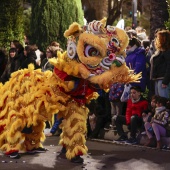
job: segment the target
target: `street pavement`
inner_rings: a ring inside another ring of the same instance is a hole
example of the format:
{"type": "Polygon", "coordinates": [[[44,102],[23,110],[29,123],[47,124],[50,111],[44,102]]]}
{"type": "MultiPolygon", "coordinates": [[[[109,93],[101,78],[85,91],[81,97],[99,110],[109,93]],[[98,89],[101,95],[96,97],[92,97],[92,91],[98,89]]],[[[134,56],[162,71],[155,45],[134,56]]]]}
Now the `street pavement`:
{"type": "Polygon", "coordinates": [[[44,143],[44,147],[48,149],[47,153],[31,154],[33,155],[27,154],[21,154],[21,159],[11,159],[7,157],[0,153],[0,170],[46,170],[50,169],[61,170],[170,170],[170,151],[159,150],[143,147],[128,145],[120,144],[116,144],[112,142],[104,140],[87,140],[87,145],[89,149],[88,154],[84,156],[84,163],[82,164],[71,163],[69,160],[63,159],[57,159],[58,152],[61,150],[61,146],[58,145],[59,137],[54,136],[52,137],[48,137],[44,143]]]}

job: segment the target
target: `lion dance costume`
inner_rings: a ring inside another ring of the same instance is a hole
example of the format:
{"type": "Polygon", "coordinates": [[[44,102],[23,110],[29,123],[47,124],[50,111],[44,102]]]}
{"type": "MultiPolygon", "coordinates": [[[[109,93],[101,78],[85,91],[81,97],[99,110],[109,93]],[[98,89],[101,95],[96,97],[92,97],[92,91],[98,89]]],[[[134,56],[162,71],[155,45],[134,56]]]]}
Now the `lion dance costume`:
{"type": "Polygon", "coordinates": [[[66,158],[71,159],[78,155],[86,154],[88,149],[85,144],[86,142],[85,135],[87,130],[86,127],[86,122],[88,114],[88,108],[85,107],[85,104],[98,97],[97,88],[108,89],[112,83],[117,82],[127,83],[132,82],[137,82],[140,78],[140,74],[136,75],[125,65],[124,58],[124,51],[128,43],[128,37],[124,30],[111,26],[105,26],[106,20],[105,18],[100,21],[92,21],[87,25],[82,27],[77,23],[75,22],[65,31],[64,35],[68,40],[67,45],[67,49],[64,53],[58,52],[58,58],[51,59],[50,62],[54,65],[54,69],[53,73],[48,71],[42,73],[40,69],[35,70],[31,64],[28,69],[20,70],[12,74],[10,80],[3,85],[1,83],[0,90],[0,149],[8,155],[14,152],[23,150],[27,151],[42,147],[42,142],[46,139],[43,132],[46,120],[51,120],[53,114],[57,113],[63,120],[61,125],[62,131],[60,142],[66,149],[66,158]],[[31,133],[23,133],[23,129],[32,127],[31,133]]]}

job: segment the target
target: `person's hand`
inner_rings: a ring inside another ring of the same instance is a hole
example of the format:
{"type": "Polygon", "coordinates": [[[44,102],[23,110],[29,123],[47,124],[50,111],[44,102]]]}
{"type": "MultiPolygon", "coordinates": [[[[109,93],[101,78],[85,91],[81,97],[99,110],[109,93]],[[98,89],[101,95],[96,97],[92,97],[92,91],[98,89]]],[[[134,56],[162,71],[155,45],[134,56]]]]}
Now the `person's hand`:
{"type": "Polygon", "coordinates": [[[162,83],[162,88],[167,88],[167,85],[163,84],[162,83]]]}

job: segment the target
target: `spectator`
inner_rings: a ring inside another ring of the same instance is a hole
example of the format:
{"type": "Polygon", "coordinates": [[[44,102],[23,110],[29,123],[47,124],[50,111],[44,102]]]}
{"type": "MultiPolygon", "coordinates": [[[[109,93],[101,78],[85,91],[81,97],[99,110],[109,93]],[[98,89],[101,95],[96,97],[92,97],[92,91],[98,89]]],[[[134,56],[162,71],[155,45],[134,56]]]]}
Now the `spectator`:
{"type": "Polygon", "coordinates": [[[57,51],[60,49],[58,47],[52,46],[48,46],[46,50],[46,58],[44,58],[40,66],[43,72],[48,70],[53,71],[54,67],[52,64],[50,64],[48,60],[51,58],[55,57],[56,59],[57,55],[57,51]]]}
{"type": "Polygon", "coordinates": [[[20,64],[20,61],[19,56],[17,54],[17,49],[15,48],[10,48],[9,52],[9,56],[7,64],[5,69],[0,79],[0,80],[3,84],[9,80],[12,73],[18,70],[19,70],[21,62],[20,64]]]}
{"type": "Polygon", "coordinates": [[[166,108],[168,100],[164,97],[158,97],[156,100],[156,104],[155,113],[153,118],[151,122],[150,123],[148,122],[145,123],[145,127],[146,133],[149,139],[148,143],[145,144],[145,146],[150,146],[152,144],[153,138],[153,134],[155,134],[157,143],[157,149],[161,149],[161,143],[160,138],[166,136],[166,126],[168,123],[169,114],[166,108]]]}
{"type": "MultiPolygon", "coordinates": [[[[159,96],[155,95],[154,94],[151,98],[151,101],[149,106],[148,109],[142,112],[143,121],[144,125],[146,122],[151,122],[151,120],[155,113],[156,103],[156,101],[159,96]]],[[[144,130],[141,134],[144,134],[142,135],[146,134],[145,128],[143,126],[144,130]]]]}
{"type": "Polygon", "coordinates": [[[130,68],[137,74],[141,72],[142,74],[142,78],[140,79],[140,83],[134,83],[130,84],[133,86],[137,86],[136,85],[141,87],[142,91],[145,92],[146,88],[146,60],[145,49],[142,47],[140,41],[136,38],[134,37],[129,40],[129,43],[126,49],[126,53],[127,55],[125,59],[125,61],[128,67],[130,68]]]}
{"type": "Polygon", "coordinates": [[[156,29],[155,31],[155,35],[154,40],[152,40],[148,49],[146,50],[148,51],[146,55],[147,69],[147,81],[148,97],[149,101],[151,97],[152,96],[155,94],[154,82],[151,78],[150,80],[151,65],[150,62],[151,56],[155,53],[156,49],[155,44],[156,35],[158,31],[165,30],[164,28],[159,28],[161,29],[156,29]]]}
{"type": "Polygon", "coordinates": [[[7,53],[5,48],[0,48],[0,78],[5,69],[7,62],[7,53]]]}
{"type": "Polygon", "coordinates": [[[133,29],[131,29],[127,31],[126,32],[130,39],[134,37],[138,38],[137,37],[137,34],[135,30],[133,29]]]}
{"type": "Polygon", "coordinates": [[[122,95],[124,88],[124,84],[119,83],[116,83],[112,84],[112,85],[109,92],[109,99],[111,106],[111,126],[110,124],[111,129],[113,129],[115,125],[115,120],[117,116],[118,115],[122,114],[123,105],[124,103],[120,101],[120,99],[122,95]]]}
{"type": "Polygon", "coordinates": [[[38,67],[36,63],[36,57],[37,59],[35,52],[36,48],[37,50],[36,46],[32,45],[27,45],[26,47],[25,45],[24,53],[24,57],[25,57],[22,63],[21,64],[21,68],[20,66],[21,69],[28,68],[28,65],[32,63],[33,64],[35,69],[38,68],[38,67]]]}
{"type": "MultiPolygon", "coordinates": [[[[48,60],[51,58],[55,57],[56,59],[57,55],[57,51],[59,50],[59,46],[55,47],[56,46],[48,46],[46,50],[46,56],[42,61],[40,65],[41,68],[43,72],[48,71],[46,70],[53,71],[54,67],[48,60]]],[[[52,134],[53,130],[55,133],[55,130],[57,127],[60,122],[61,124],[61,120],[59,123],[55,116],[54,115],[55,124],[54,122],[54,126],[53,124],[52,128],[49,133],[46,134],[48,135],[52,134]]],[[[51,125],[50,125],[49,121],[44,122],[46,123],[46,129],[50,129],[51,125]]]]}
{"type": "Polygon", "coordinates": [[[135,28],[137,34],[137,38],[141,41],[148,39],[147,38],[146,31],[143,27],[139,26],[137,28],[136,26],[136,30],[135,28]]]}
{"type": "Polygon", "coordinates": [[[160,96],[154,95],[153,95],[151,99],[150,106],[151,107],[147,109],[149,110],[143,111],[142,115],[143,119],[143,121],[144,123],[149,122],[151,122],[151,118],[153,117],[155,112],[157,98],[160,96]]]}
{"type": "Polygon", "coordinates": [[[132,30],[132,27],[130,26],[126,26],[125,29],[125,31],[132,30]]]}
{"type": "Polygon", "coordinates": [[[58,42],[54,41],[52,41],[50,45],[51,46],[57,47],[59,49],[57,50],[63,52],[63,50],[64,49],[60,48],[60,44],[58,42]]]}
{"type": "Polygon", "coordinates": [[[154,80],[155,88],[155,94],[164,97],[169,98],[169,91],[168,87],[170,80],[170,56],[170,32],[167,30],[161,30],[163,31],[158,31],[157,34],[155,41],[155,43],[156,51],[154,55],[152,55],[150,61],[151,65],[151,69],[150,76],[151,80],[154,80]]]}
{"type": "Polygon", "coordinates": [[[24,48],[22,44],[17,40],[13,40],[12,42],[11,40],[10,47],[12,48],[16,48],[17,49],[17,53],[19,60],[20,58],[21,63],[25,60],[24,53],[24,48]]]}
{"type": "Polygon", "coordinates": [[[57,129],[60,135],[61,131],[59,128],[60,123],[61,125],[62,119],[62,118],[59,119],[58,120],[57,115],[56,113],[54,117],[55,121],[49,133],[45,134],[48,138],[49,137],[55,135],[55,134],[57,131],[57,129]]]}
{"type": "Polygon", "coordinates": [[[136,135],[137,131],[137,127],[138,128],[142,127],[142,112],[148,108],[148,101],[143,98],[141,94],[141,88],[138,86],[132,86],[130,89],[130,99],[128,99],[127,104],[127,106],[125,116],[121,115],[118,115],[115,122],[116,128],[119,136],[120,136],[118,140],[116,140],[120,142],[124,141],[127,141],[128,143],[135,144],[137,143],[136,135]],[[130,136],[129,140],[123,129],[123,125],[127,125],[130,130],[130,136]]]}
{"type": "Polygon", "coordinates": [[[38,48],[38,46],[36,50],[35,49],[36,57],[37,57],[36,59],[36,63],[40,68],[41,60],[41,53],[42,53],[38,48]]]}
{"type": "Polygon", "coordinates": [[[87,107],[89,108],[90,112],[95,114],[96,119],[95,120],[95,125],[94,129],[91,128],[89,123],[89,119],[88,122],[88,137],[91,138],[98,138],[100,136],[100,132],[105,126],[108,121],[108,116],[109,118],[108,111],[107,113],[105,106],[106,108],[105,101],[106,103],[105,99],[106,101],[104,94],[103,96],[99,96],[97,100],[98,101],[94,101],[90,103],[87,107]]]}

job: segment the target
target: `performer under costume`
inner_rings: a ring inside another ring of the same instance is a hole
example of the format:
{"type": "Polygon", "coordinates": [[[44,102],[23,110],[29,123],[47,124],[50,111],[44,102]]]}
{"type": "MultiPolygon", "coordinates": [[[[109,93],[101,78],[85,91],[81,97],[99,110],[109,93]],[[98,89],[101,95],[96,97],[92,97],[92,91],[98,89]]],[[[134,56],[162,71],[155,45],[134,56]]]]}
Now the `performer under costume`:
{"type": "Polygon", "coordinates": [[[108,89],[112,83],[117,82],[125,83],[136,82],[140,79],[141,74],[136,75],[125,65],[124,58],[124,51],[128,43],[128,37],[124,30],[111,26],[105,26],[106,20],[105,17],[103,20],[90,22],[88,25],[81,27],[77,22],[70,25],[69,29],[65,31],[64,35],[68,39],[67,46],[67,51],[63,53],[59,52],[57,58],[50,59],[50,63],[54,65],[54,72],[41,72],[41,70],[34,70],[32,65],[27,69],[20,70],[12,74],[11,79],[4,85],[0,85],[0,149],[8,155],[14,155],[22,150],[31,151],[42,149],[42,142],[46,139],[43,132],[44,126],[44,122],[47,120],[51,120],[53,114],[58,113],[63,119],[61,125],[62,131],[60,143],[63,145],[66,150],[66,157],[76,162],[81,162],[79,155],[86,154],[88,149],[85,144],[86,142],[85,136],[86,132],[86,122],[88,113],[88,109],[85,107],[85,103],[89,103],[91,99],[95,99],[98,97],[97,88],[108,89]],[[77,157],[80,161],[76,161],[77,157]]]}

